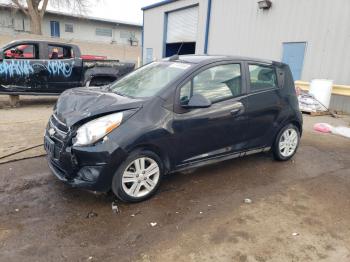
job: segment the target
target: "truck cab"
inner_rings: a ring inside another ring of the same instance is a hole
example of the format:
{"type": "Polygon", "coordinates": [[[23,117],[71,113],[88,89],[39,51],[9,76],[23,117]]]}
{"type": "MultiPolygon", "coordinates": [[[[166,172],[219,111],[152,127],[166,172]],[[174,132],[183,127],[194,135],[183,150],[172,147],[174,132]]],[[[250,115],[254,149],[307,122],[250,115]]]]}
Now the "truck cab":
{"type": "Polygon", "coordinates": [[[68,44],[57,42],[34,40],[21,40],[12,42],[0,49],[0,93],[5,94],[21,95],[26,94],[60,94],[65,90],[70,88],[83,86],[95,79],[103,79],[103,81],[93,81],[101,85],[110,83],[134,69],[135,64],[131,63],[120,63],[119,60],[93,59],[95,57],[84,58],[83,60],[79,47],[73,44],[68,44]]]}

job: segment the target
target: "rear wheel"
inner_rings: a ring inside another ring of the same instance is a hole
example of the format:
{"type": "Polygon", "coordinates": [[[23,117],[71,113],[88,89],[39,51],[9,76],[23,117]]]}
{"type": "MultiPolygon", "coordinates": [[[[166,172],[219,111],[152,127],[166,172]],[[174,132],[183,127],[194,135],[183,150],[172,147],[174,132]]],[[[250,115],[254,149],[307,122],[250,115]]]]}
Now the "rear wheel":
{"type": "Polygon", "coordinates": [[[280,161],[284,161],[288,160],[293,157],[293,156],[296,152],[299,145],[300,138],[300,134],[299,130],[295,125],[291,124],[290,124],[282,128],[282,129],[278,134],[275,140],[273,147],[273,154],[275,159],[280,161]]]}
{"type": "Polygon", "coordinates": [[[115,195],[121,200],[127,202],[137,202],[142,201],[152,196],[156,192],[159,187],[163,173],[163,165],[161,159],[157,155],[150,151],[138,151],[131,154],[118,169],[113,178],[112,185],[112,189],[115,195]]]}
{"type": "Polygon", "coordinates": [[[88,81],[87,80],[86,86],[89,87],[89,86],[93,87],[97,86],[101,86],[109,84],[113,82],[117,79],[116,77],[108,76],[98,76],[100,77],[95,77],[88,81]]]}

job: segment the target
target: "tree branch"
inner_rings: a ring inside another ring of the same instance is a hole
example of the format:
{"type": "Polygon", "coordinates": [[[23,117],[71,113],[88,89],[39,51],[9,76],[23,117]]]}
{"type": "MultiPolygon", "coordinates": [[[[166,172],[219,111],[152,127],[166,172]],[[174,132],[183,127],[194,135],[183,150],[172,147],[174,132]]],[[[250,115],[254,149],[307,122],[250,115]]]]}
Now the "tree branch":
{"type": "Polygon", "coordinates": [[[46,11],[47,6],[48,4],[48,0],[44,0],[42,7],[40,11],[40,16],[43,17],[46,11]]]}
{"type": "Polygon", "coordinates": [[[23,5],[20,4],[18,0],[12,0],[12,1],[24,14],[28,16],[30,14],[28,12],[23,5]]]}

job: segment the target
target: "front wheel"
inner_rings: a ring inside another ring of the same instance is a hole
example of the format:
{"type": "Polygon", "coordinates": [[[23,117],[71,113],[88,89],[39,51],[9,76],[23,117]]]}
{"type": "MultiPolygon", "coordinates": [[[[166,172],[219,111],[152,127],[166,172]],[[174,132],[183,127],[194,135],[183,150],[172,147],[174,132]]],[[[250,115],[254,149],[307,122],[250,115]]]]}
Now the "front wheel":
{"type": "Polygon", "coordinates": [[[288,160],[293,157],[293,156],[296,152],[299,145],[300,139],[300,134],[299,130],[295,125],[291,124],[290,124],[282,128],[282,129],[278,134],[276,137],[273,147],[272,151],[275,159],[280,161],[284,161],[288,160]]]}
{"type": "Polygon", "coordinates": [[[115,195],[121,200],[127,202],[140,202],[152,196],[157,190],[160,184],[163,173],[163,165],[161,160],[155,153],[148,151],[137,151],[130,155],[117,170],[113,178],[112,185],[112,189],[115,195]]]}

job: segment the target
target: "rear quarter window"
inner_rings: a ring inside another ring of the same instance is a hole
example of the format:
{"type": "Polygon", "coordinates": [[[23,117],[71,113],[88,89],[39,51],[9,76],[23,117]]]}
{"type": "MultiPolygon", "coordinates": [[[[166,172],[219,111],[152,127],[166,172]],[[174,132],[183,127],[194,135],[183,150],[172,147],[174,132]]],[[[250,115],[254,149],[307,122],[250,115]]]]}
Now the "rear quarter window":
{"type": "Polygon", "coordinates": [[[278,88],[278,84],[276,71],[274,67],[253,64],[249,64],[249,72],[250,88],[250,92],[257,92],[259,91],[271,89],[278,88]]]}

